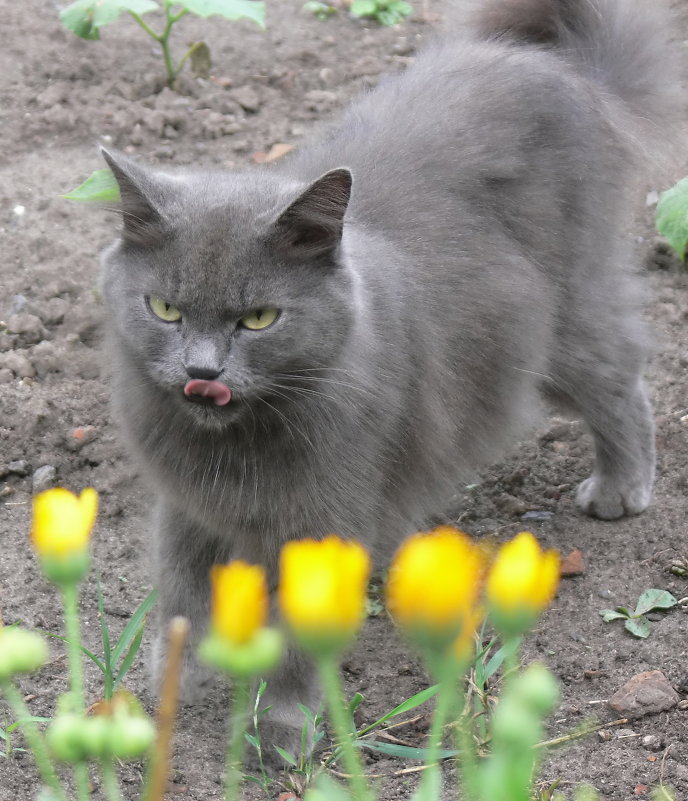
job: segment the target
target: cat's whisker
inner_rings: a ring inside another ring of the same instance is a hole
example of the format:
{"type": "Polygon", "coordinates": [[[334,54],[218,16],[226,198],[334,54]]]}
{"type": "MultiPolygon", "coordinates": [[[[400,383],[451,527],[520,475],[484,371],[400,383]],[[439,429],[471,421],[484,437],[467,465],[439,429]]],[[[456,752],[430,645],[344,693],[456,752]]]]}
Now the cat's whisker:
{"type": "MultiPolygon", "coordinates": [[[[291,421],[280,411],[266,400],[258,395],[256,398],[263,403],[282,419],[291,435],[292,429],[297,431],[303,438],[315,453],[316,449],[311,440],[303,430],[302,430],[291,421]]],[[[294,439],[293,434],[292,435],[292,439],[294,439]]]]}

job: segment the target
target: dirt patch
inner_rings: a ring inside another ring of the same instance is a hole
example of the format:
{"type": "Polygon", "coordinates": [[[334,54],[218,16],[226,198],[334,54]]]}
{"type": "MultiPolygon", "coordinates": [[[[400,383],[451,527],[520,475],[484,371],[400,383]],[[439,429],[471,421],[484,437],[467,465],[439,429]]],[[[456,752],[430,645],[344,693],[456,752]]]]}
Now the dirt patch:
{"type": "MultiPolygon", "coordinates": [[[[97,290],[97,253],[111,238],[116,221],[100,211],[69,204],[58,196],[100,165],[95,145],[100,140],[157,162],[229,167],[246,164],[278,143],[295,144],[321,120],[383,72],[403,68],[430,27],[417,20],[391,30],[363,25],[341,15],[323,24],[302,12],[300,0],[270,3],[267,34],[246,24],[182,22],[178,44],[205,36],[214,58],[213,80],[184,80],[182,95],[161,88],[159,60],[134,24],[124,19],[105,32],[101,43],[84,43],[62,29],[51,1],[5,2],[0,21],[0,116],[3,144],[0,166],[0,227],[4,252],[0,278],[0,513],[0,577],[2,618],[57,632],[56,597],[39,576],[26,539],[32,488],[56,481],[75,490],[91,484],[101,493],[102,510],[94,543],[94,571],[102,575],[109,626],[117,633],[151,586],[145,557],[148,499],[110,419],[107,367],[101,348],[103,310],[97,290]]],[[[513,455],[458,494],[454,519],[471,534],[496,533],[500,540],[527,526],[549,547],[583,551],[585,574],[565,580],[555,604],[526,643],[525,658],[544,660],[561,680],[562,698],[549,727],[552,738],[567,733],[589,719],[614,720],[604,702],[636,672],[659,669],[685,694],[688,669],[688,620],[685,606],[655,621],[650,639],[635,641],[618,625],[603,624],[597,609],[632,602],[648,586],[668,589],[681,599],[688,595],[688,581],[669,572],[673,561],[688,560],[687,488],[688,434],[688,280],[672,269],[647,273],[648,314],[658,338],[649,373],[657,415],[658,475],[654,505],[640,518],[608,523],[581,518],[573,504],[574,487],[591,469],[590,443],[580,424],[551,419],[513,455]]],[[[606,739],[594,736],[549,755],[542,771],[543,784],[559,779],[566,794],[577,782],[592,782],[607,801],[628,801],[662,779],[688,799],[688,711],[674,710],[630,723],[606,739]]],[[[427,684],[422,671],[383,615],[370,619],[361,640],[344,665],[348,691],[364,693],[363,719],[372,720],[427,684]]],[[[222,796],[221,766],[224,747],[226,692],[219,686],[202,706],[183,709],[176,744],[175,797],[204,801],[222,796]]],[[[66,668],[59,648],[54,648],[54,662],[21,683],[35,715],[50,715],[56,694],[64,689],[66,668]]],[[[35,776],[30,758],[18,753],[13,760],[0,759],[0,801],[34,798],[35,776]]],[[[407,799],[418,779],[395,760],[369,758],[371,772],[382,777],[382,799],[407,799]]],[[[89,648],[98,649],[95,578],[89,579],[83,591],[84,637],[89,648]]],[[[630,234],[643,254],[651,249],[652,209],[630,234]]],[[[127,685],[153,708],[142,665],[131,672],[127,685]]],[[[126,799],[135,799],[142,772],[136,766],[123,769],[126,799]]],[[[423,723],[400,734],[411,745],[423,744],[423,723]]],[[[92,701],[98,696],[98,675],[89,668],[88,688],[92,701]]],[[[688,164],[678,164],[674,179],[688,173],[688,164]]],[[[246,798],[261,798],[258,788],[248,787],[246,798]]],[[[681,39],[688,31],[683,11],[681,39]]]]}

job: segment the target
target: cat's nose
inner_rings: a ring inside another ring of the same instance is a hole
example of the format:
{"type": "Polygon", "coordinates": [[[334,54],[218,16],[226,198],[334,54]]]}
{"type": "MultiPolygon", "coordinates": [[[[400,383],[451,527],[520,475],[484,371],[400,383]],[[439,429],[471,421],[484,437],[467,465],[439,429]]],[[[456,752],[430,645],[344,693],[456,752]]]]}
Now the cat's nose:
{"type": "Polygon", "coordinates": [[[215,380],[219,376],[221,371],[213,368],[190,365],[185,368],[190,379],[199,379],[209,381],[215,380]]]}

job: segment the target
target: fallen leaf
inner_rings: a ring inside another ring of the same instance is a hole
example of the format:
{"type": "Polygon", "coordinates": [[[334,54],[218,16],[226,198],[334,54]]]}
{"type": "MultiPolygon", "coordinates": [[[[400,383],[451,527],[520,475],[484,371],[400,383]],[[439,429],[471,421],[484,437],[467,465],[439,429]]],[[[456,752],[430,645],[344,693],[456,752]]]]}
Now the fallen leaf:
{"type": "Polygon", "coordinates": [[[252,159],[255,163],[260,164],[267,163],[279,159],[294,149],[294,146],[286,143],[277,143],[272,146],[268,152],[259,151],[252,154],[252,159]]]}

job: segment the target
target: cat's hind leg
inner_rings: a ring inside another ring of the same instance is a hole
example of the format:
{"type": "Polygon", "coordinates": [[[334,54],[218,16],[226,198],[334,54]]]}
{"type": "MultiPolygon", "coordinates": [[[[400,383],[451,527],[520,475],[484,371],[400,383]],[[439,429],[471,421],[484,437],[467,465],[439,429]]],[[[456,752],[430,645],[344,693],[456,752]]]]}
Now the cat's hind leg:
{"type": "Polygon", "coordinates": [[[641,513],[650,504],[655,474],[655,440],[653,412],[640,371],[643,365],[642,345],[632,340],[618,338],[616,349],[608,340],[603,348],[592,348],[584,355],[568,352],[553,372],[552,378],[558,395],[580,412],[590,429],[594,438],[595,464],[591,475],[578,486],[576,503],[584,513],[603,519],[613,519],[641,513]]]}

